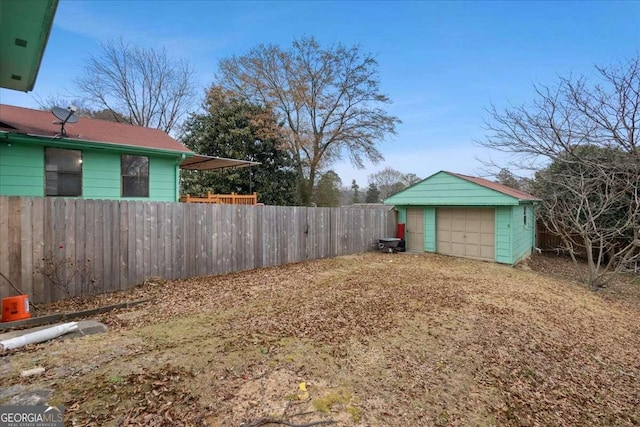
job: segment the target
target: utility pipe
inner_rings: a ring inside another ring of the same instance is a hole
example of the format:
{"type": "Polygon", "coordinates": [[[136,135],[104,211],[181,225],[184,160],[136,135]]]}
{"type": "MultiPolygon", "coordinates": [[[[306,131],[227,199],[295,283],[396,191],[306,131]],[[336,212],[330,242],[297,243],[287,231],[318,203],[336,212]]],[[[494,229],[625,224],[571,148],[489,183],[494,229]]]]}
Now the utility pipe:
{"type": "Polygon", "coordinates": [[[78,330],[78,322],[69,322],[26,334],[21,336],[1,341],[0,342],[0,348],[5,351],[8,350],[22,347],[30,344],[39,343],[53,339],[65,334],[78,330]]]}

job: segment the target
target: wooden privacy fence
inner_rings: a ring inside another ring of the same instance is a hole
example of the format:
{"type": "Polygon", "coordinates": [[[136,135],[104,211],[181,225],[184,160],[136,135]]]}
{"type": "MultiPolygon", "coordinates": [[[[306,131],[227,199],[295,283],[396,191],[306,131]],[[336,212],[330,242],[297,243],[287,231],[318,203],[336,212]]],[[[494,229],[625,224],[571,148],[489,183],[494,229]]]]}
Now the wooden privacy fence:
{"type": "MultiPolygon", "coordinates": [[[[368,251],[374,239],[395,234],[394,211],[378,209],[289,207],[168,203],[157,202],[111,201],[56,198],[29,198],[0,196],[0,271],[35,302],[47,302],[65,298],[66,294],[41,273],[44,262],[56,261],[65,278],[73,276],[68,287],[70,294],[97,293],[128,289],[150,277],[158,276],[170,279],[225,273],[368,251]]],[[[14,295],[12,288],[0,276],[0,297],[14,295]]]]}
{"type": "Polygon", "coordinates": [[[544,224],[541,220],[536,220],[536,247],[542,250],[558,250],[564,247],[565,245],[562,240],[558,235],[552,233],[544,224]]]}

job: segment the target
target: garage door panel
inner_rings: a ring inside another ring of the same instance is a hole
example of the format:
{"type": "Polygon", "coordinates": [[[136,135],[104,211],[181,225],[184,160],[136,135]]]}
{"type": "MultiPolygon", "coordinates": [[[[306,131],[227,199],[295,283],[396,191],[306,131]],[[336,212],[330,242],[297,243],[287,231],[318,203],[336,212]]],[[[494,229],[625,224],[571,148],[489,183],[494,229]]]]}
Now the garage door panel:
{"type": "Polygon", "coordinates": [[[480,244],[486,246],[494,246],[494,235],[492,234],[486,233],[482,233],[480,236],[480,244]]]}
{"type": "Polygon", "coordinates": [[[494,259],[494,249],[493,245],[491,246],[481,246],[480,249],[480,258],[490,259],[494,259]]]}
{"type": "Polygon", "coordinates": [[[452,242],[463,243],[464,243],[465,237],[465,232],[453,231],[450,233],[450,239],[452,242]]]}
{"type": "Polygon", "coordinates": [[[465,247],[465,256],[470,257],[480,257],[480,248],[478,245],[474,245],[466,244],[465,247]]]}
{"type": "Polygon", "coordinates": [[[437,252],[451,255],[494,260],[494,228],[495,214],[493,208],[438,208],[436,216],[437,252]]]}
{"type": "Polygon", "coordinates": [[[465,240],[466,238],[465,243],[468,245],[476,245],[480,244],[480,234],[478,233],[466,233],[465,240]]]}
{"type": "Polygon", "coordinates": [[[493,220],[490,221],[486,220],[482,220],[480,224],[480,231],[483,233],[489,233],[493,234],[494,232],[494,224],[493,220]]]}
{"type": "Polygon", "coordinates": [[[452,219],[451,224],[451,229],[452,231],[465,232],[466,222],[464,219],[452,219]]]}
{"type": "Polygon", "coordinates": [[[443,252],[450,253],[452,250],[450,241],[438,241],[437,244],[438,249],[439,247],[439,251],[440,253],[440,248],[443,252]]]}
{"type": "Polygon", "coordinates": [[[463,257],[466,256],[465,246],[464,243],[453,243],[452,241],[451,246],[451,250],[450,254],[463,257]]]}
{"type": "Polygon", "coordinates": [[[465,220],[466,216],[466,214],[463,210],[457,209],[451,209],[450,214],[450,216],[454,219],[458,219],[465,220]]]}

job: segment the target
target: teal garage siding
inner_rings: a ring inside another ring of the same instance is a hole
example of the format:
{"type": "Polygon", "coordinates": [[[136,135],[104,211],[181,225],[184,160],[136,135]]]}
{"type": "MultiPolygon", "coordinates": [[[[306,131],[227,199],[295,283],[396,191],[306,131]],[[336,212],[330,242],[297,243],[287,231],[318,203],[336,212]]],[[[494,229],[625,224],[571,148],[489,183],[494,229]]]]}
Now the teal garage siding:
{"type": "Polygon", "coordinates": [[[398,223],[401,223],[406,224],[407,220],[407,216],[406,209],[405,207],[398,207],[397,210],[397,215],[398,213],[397,219],[398,223]]]}
{"type": "Polygon", "coordinates": [[[512,217],[512,207],[501,206],[496,208],[495,215],[495,258],[496,262],[510,264],[513,262],[512,239],[512,229],[511,225],[512,217]]]}
{"type": "Polygon", "coordinates": [[[424,221],[425,225],[424,238],[425,243],[424,244],[425,251],[430,252],[436,252],[436,208],[432,206],[428,206],[424,208],[424,221]]]}
{"type": "MultiPolygon", "coordinates": [[[[407,208],[422,208],[424,220],[424,250],[428,252],[437,252],[438,231],[437,208],[494,208],[494,237],[493,258],[495,262],[513,265],[531,254],[535,241],[535,204],[539,199],[526,193],[483,179],[444,171],[440,171],[416,184],[397,193],[384,200],[386,205],[394,205],[398,213],[398,222],[407,223],[407,208]]],[[[480,219],[470,209],[466,220],[463,214],[461,230],[465,230],[480,219]]],[[[464,237],[467,241],[466,245],[473,244],[470,240],[474,237],[469,230],[464,237]]]]}
{"type": "Polygon", "coordinates": [[[533,206],[528,204],[524,204],[519,206],[513,207],[512,212],[512,217],[511,221],[512,225],[513,241],[513,258],[512,263],[515,263],[524,258],[530,255],[535,241],[535,223],[533,206]],[[526,213],[526,224],[525,221],[525,211],[526,213]]]}

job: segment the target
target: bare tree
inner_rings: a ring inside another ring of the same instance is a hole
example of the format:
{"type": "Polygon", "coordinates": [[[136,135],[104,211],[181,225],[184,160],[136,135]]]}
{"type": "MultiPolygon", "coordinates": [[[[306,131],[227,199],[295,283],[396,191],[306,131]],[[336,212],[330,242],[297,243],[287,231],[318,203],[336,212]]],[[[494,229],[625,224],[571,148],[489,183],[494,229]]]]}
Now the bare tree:
{"type": "Polygon", "coordinates": [[[390,167],[385,168],[368,176],[369,183],[373,183],[379,191],[379,198],[383,200],[393,194],[405,188],[406,186],[404,182],[405,176],[402,172],[396,170],[390,167]]]}
{"type": "Polygon", "coordinates": [[[346,153],[354,165],[362,169],[364,158],[376,163],[383,158],[376,146],[378,142],[394,132],[399,119],[388,114],[381,106],[390,102],[389,98],[380,92],[377,63],[370,54],[363,54],[357,46],[349,48],[339,45],[322,48],[313,37],[294,41],[290,49],[285,50],[273,45],[260,45],[241,56],[234,56],[220,61],[217,79],[218,84],[243,96],[252,102],[263,104],[277,113],[286,131],[286,147],[293,155],[300,179],[298,189],[302,203],[307,205],[312,202],[314,185],[320,170],[325,169],[346,153]]]}
{"type": "Polygon", "coordinates": [[[499,172],[496,175],[497,182],[503,185],[519,190],[521,189],[520,182],[519,178],[514,175],[508,168],[501,168],[499,172]]]}
{"type": "Polygon", "coordinates": [[[538,170],[533,189],[543,199],[541,217],[547,227],[561,237],[567,250],[578,266],[577,256],[581,254],[588,258],[588,274],[581,278],[593,287],[604,286],[613,275],[640,260],[640,151],[638,147],[640,132],[640,57],[636,55],[633,59],[620,65],[596,68],[595,83],[586,77],[561,79],[555,87],[536,87],[537,97],[532,105],[511,108],[501,112],[492,107],[487,125],[490,134],[481,144],[513,155],[511,166],[521,170],[529,169],[538,170]]]}
{"type": "Polygon", "coordinates": [[[403,184],[407,187],[411,186],[421,181],[420,177],[413,173],[408,173],[406,174],[405,174],[402,180],[403,184]]]}
{"type": "Polygon", "coordinates": [[[45,97],[34,96],[34,100],[37,102],[40,109],[49,111],[56,107],[61,107],[66,108],[72,106],[76,108],[76,114],[81,117],[86,117],[117,122],[127,122],[126,118],[121,115],[120,114],[107,109],[97,110],[90,108],[85,100],[77,98],[57,95],[50,95],[45,97]]]}
{"type": "Polygon", "coordinates": [[[90,103],[94,110],[110,112],[113,120],[127,122],[132,124],[160,129],[166,132],[171,132],[187,113],[193,102],[195,94],[194,70],[187,62],[170,58],[164,49],[160,50],[133,46],[121,40],[116,42],[105,42],[96,54],[92,54],[84,68],[84,74],[74,81],[81,95],[90,103]]]}
{"type": "Polygon", "coordinates": [[[420,178],[416,175],[412,173],[404,174],[401,172],[390,167],[385,168],[368,176],[369,182],[374,184],[379,191],[379,195],[380,199],[384,199],[402,190],[407,187],[420,181],[420,178]]]}

